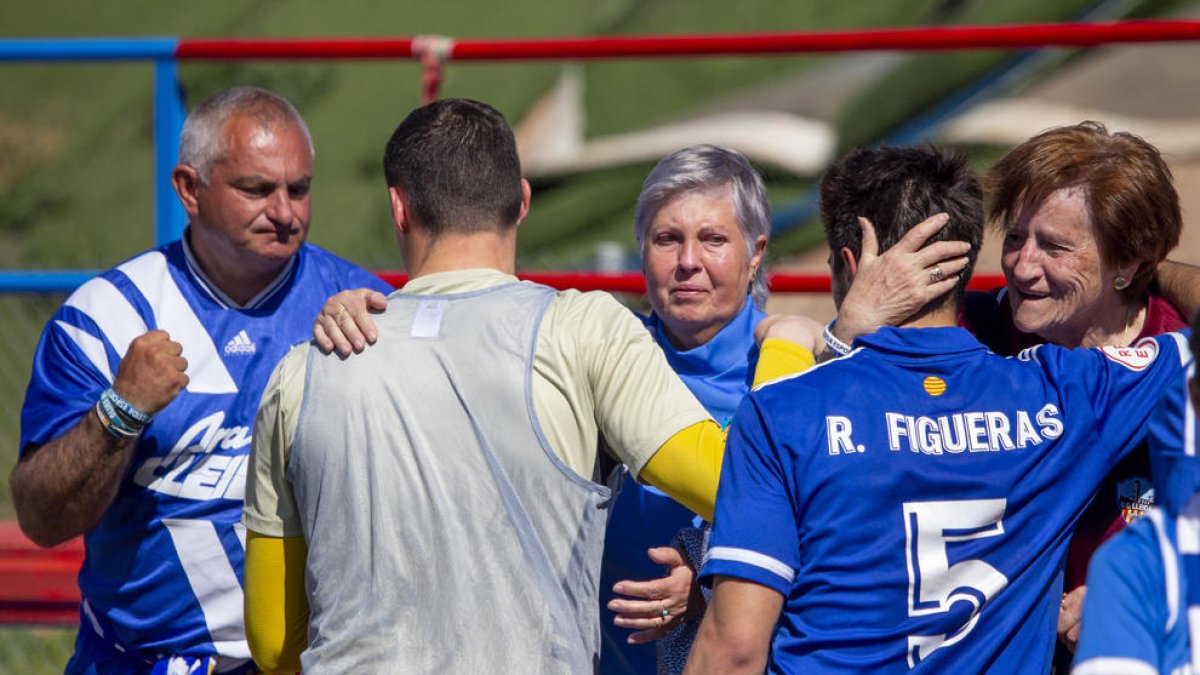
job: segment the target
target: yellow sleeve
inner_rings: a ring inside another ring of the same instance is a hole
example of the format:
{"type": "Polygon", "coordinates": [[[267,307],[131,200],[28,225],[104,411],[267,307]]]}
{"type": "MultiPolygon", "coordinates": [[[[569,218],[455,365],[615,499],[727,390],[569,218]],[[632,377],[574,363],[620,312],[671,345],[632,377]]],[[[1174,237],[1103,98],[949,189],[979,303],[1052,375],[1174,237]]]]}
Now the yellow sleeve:
{"type": "Polygon", "coordinates": [[[291,673],[300,671],[300,654],[307,646],[307,630],[309,610],[304,580],[307,549],[302,537],[271,537],[248,530],[246,544],[244,609],[247,638],[252,656],[258,668],[267,673],[291,673]]]}
{"type": "Polygon", "coordinates": [[[686,427],[669,438],[647,462],[637,477],[640,482],[651,485],[660,489],[678,502],[707,520],[712,519],[724,450],[725,432],[713,420],[706,420],[686,427]]]}
{"type": "MultiPolygon", "coordinates": [[[[689,425],[671,436],[646,463],[637,477],[640,482],[659,488],[678,502],[710,522],[712,520],[725,442],[725,433],[712,419],[689,425]]],[[[763,343],[755,373],[754,386],[785,375],[802,372],[813,366],[815,361],[811,352],[801,345],[784,340],[769,338],[763,343]]]]}
{"type": "Polygon", "coordinates": [[[803,372],[815,365],[815,357],[808,349],[796,343],[777,338],[767,338],[762,342],[758,363],[755,370],[752,389],[764,383],[784,376],[803,372]]]}

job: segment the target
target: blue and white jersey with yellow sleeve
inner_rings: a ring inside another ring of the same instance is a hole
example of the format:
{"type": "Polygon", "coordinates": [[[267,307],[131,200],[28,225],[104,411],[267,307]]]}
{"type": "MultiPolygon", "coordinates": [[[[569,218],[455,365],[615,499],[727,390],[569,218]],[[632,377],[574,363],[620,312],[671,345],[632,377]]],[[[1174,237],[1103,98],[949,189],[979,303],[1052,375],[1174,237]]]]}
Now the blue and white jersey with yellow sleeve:
{"type": "Polygon", "coordinates": [[[101,392],[110,386],[130,341],[149,330],[162,329],[182,345],[190,384],[157,415],[137,440],[135,456],[113,505],[85,536],[86,558],[78,579],[83,597],[80,645],[128,658],[128,668],[170,655],[221,655],[224,667],[249,658],[242,620],[242,582],[245,532],[240,520],[252,426],[261,395],[275,364],[293,344],[310,338],[314,319],[326,298],[342,289],[366,287],[390,291],[377,277],[317,247],[305,244],[274,283],[244,306],[238,306],[208,282],[182,240],[139,255],[85,283],[70,296],[49,321],[38,344],[22,414],[21,453],[59,437],[91,411],[101,392]]]}
{"type": "Polygon", "coordinates": [[[1067,542],[1080,513],[1110,466],[1144,438],[1147,419],[1164,388],[1181,373],[1180,334],[1167,334],[1129,347],[1071,351],[1044,344],[1013,358],[998,357],[960,328],[885,329],[857,340],[851,355],[763,386],[748,396],[735,417],[722,472],[712,538],[701,577],[727,576],[751,581],[780,592],[785,602],[772,643],[771,673],[1046,672],[1051,658],[1067,542]]]}

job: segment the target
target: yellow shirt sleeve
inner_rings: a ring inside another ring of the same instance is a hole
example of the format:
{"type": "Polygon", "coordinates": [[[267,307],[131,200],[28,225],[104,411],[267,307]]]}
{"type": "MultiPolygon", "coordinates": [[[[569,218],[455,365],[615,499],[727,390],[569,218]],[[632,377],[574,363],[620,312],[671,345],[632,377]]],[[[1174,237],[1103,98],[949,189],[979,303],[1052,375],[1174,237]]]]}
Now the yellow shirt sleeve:
{"type": "Polygon", "coordinates": [[[801,373],[815,365],[815,358],[811,351],[796,343],[777,338],[768,338],[761,344],[759,359],[754,375],[752,388],[756,388],[766,382],[789,375],[801,373]]]}
{"type": "MultiPolygon", "coordinates": [[[[712,519],[724,450],[726,434],[713,420],[705,420],[682,429],[669,438],[647,462],[637,476],[639,481],[659,488],[680,503],[708,521],[712,519]]],[[[802,372],[815,365],[814,355],[802,345],[779,339],[767,339],[762,346],[754,380],[754,386],[783,376],[802,372]]]]}
{"type": "Polygon", "coordinates": [[[244,611],[247,640],[256,666],[267,673],[291,673],[300,671],[300,655],[307,646],[307,630],[309,611],[304,578],[307,549],[302,537],[271,537],[248,530],[246,543],[244,611]]]}
{"type": "Polygon", "coordinates": [[[708,521],[712,519],[724,450],[725,432],[713,420],[705,420],[682,429],[667,440],[644,466],[638,477],[638,481],[657,487],[681,504],[708,521]]]}

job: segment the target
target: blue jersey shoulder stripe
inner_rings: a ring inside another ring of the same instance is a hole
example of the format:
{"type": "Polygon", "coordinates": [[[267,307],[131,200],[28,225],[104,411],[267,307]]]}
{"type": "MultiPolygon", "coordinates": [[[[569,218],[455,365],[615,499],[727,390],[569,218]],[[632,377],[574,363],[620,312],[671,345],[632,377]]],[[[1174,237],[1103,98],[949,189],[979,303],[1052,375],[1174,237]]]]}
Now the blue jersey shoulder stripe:
{"type": "Polygon", "coordinates": [[[133,339],[149,330],[146,322],[129,301],[111,281],[103,277],[97,277],[88,281],[73,293],[65,302],[65,306],[78,310],[92,320],[99,329],[102,337],[111,345],[119,358],[123,357],[133,339]]]}
{"type": "Polygon", "coordinates": [[[1169,631],[1173,629],[1179,617],[1179,574],[1177,557],[1166,528],[1166,522],[1160,509],[1152,509],[1145,515],[1153,525],[1163,564],[1165,598],[1168,615],[1165,630],[1169,631]]]}
{"type": "Polygon", "coordinates": [[[778,576],[790,584],[795,580],[795,570],[786,563],[767,555],[752,550],[725,546],[712,547],[705,555],[704,563],[715,560],[722,560],[747,564],[764,569],[778,576]]]}
{"type": "Polygon", "coordinates": [[[79,350],[104,378],[109,383],[113,383],[114,375],[110,363],[108,351],[104,340],[86,331],[80,327],[57,318],[54,323],[67,337],[71,339],[79,350]]]}
{"type": "Polygon", "coordinates": [[[183,356],[188,360],[187,374],[189,378],[187,389],[195,393],[225,394],[238,392],[238,388],[224,364],[208,331],[189,304],[170,273],[165,255],[156,251],[132,259],[118,267],[142,293],[153,312],[158,327],[171,335],[172,339],[186,346],[183,356]]]}
{"type": "Polygon", "coordinates": [[[1138,659],[1115,657],[1099,657],[1090,659],[1074,666],[1071,671],[1072,675],[1159,675],[1158,669],[1146,662],[1138,659]]]}

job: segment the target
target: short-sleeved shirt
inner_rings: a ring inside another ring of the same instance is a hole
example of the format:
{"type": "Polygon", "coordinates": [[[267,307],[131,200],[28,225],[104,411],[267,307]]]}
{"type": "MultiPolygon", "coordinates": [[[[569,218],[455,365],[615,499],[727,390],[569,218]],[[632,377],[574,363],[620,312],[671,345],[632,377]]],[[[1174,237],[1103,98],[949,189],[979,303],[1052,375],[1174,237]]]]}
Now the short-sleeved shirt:
{"type": "Polygon", "coordinates": [[[243,627],[241,582],[244,560],[244,531],[239,524],[253,419],[271,369],[295,342],[311,338],[312,323],[326,299],[340,290],[363,287],[390,290],[379,278],[317,247],[305,244],[273,283],[244,305],[237,305],[206,278],[183,239],[139,255],[89,281],[75,291],[49,321],[35,353],[32,376],[22,412],[22,451],[53,440],[90,413],[102,391],[111,385],[131,340],[150,330],[162,329],[183,346],[189,380],[187,387],[157,415],[138,438],[131,466],[116,498],[97,525],[84,534],[86,557],[79,578],[83,599],[82,631],[97,648],[144,663],[162,654],[249,658],[243,627]]]}
{"type": "Polygon", "coordinates": [[[1146,421],[1164,387],[1182,371],[1179,333],[1141,341],[1130,347],[1073,351],[1042,344],[1014,358],[998,357],[960,328],[886,328],[857,340],[851,355],[753,391],[735,416],[723,468],[710,547],[701,577],[721,575],[749,580],[780,592],[785,604],[774,637],[770,672],[1042,672],[1048,668],[1061,589],[1061,568],[1070,530],[1109,466],[1143,440],[1146,421]]]}
{"type": "MultiPolygon", "coordinates": [[[[617,457],[636,476],[654,453],[676,432],[711,417],[677,377],[641,322],[607,293],[559,292],[542,317],[534,357],[533,396],[535,409],[548,442],[562,461],[580,476],[591,479],[595,474],[597,439],[602,437],[617,457]]],[[[264,394],[258,418],[250,481],[243,521],[253,531],[270,536],[301,536],[300,522],[285,471],[303,393],[308,346],[295,348],[279,365],[264,394]]],[[[426,295],[470,292],[516,281],[515,277],[489,268],[431,274],[410,280],[399,292],[426,295]]]]}
{"type": "MultiPolygon", "coordinates": [[[[1084,604],[1081,628],[1072,674],[1078,675],[1180,675],[1193,673],[1189,648],[1190,613],[1187,599],[1198,579],[1186,574],[1188,563],[1180,553],[1178,520],[1155,508],[1143,519],[1135,523],[1103,545],[1092,559],[1087,579],[1088,591],[1084,604]]],[[[1182,517],[1191,523],[1191,558],[1199,554],[1195,515],[1182,517]]]]}
{"type": "Polygon", "coordinates": [[[1200,635],[1191,636],[1200,626],[1200,621],[1189,620],[1192,613],[1200,610],[1200,499],[1200,449],[1196,446],[1200,427],[1188,390],[1188,380],[1195,376],[1194,360],[1165,392],[1149,422],[1148,437],[1157,507],[1147,518],[1134,524],[1102,546],[1090,564],[1087,578],[1088,588],[1073,672],[1096,675],[1135,673],[1190,673],[1200,671],[1200,657],[1192,664],[1192,651],[1200,642],[1200,635]]]}

